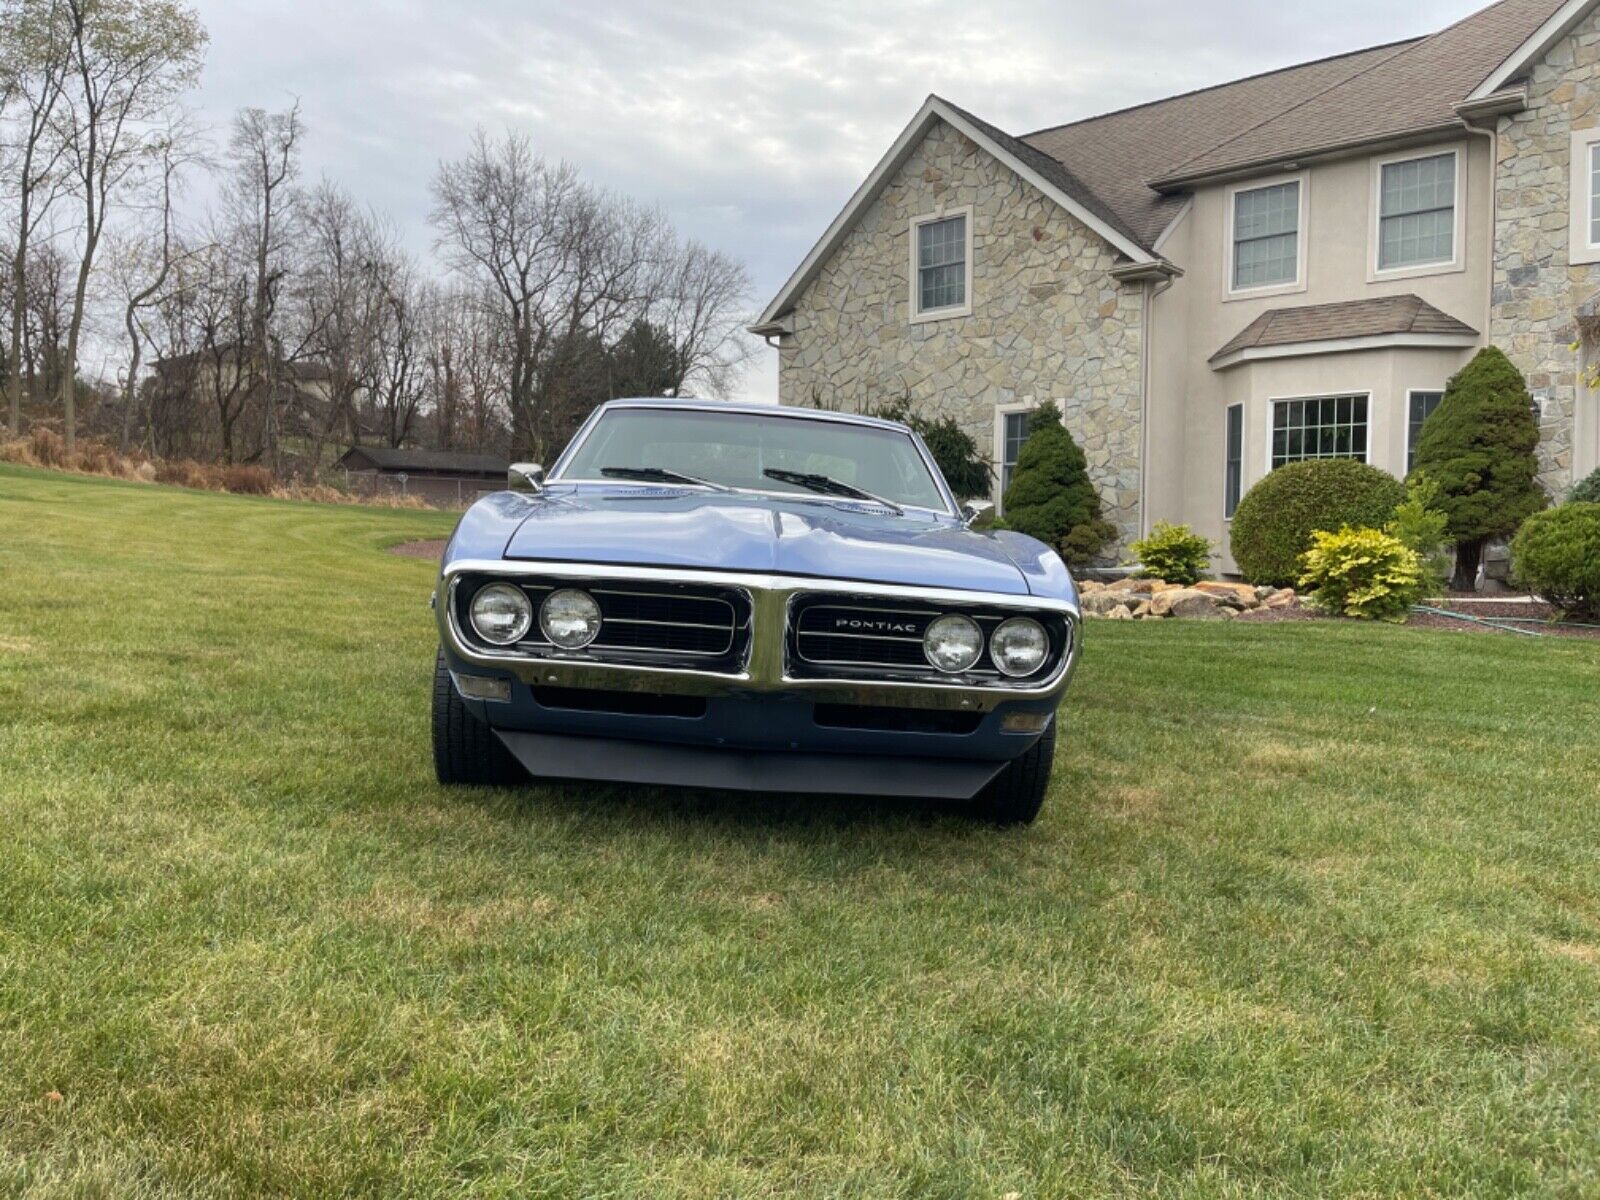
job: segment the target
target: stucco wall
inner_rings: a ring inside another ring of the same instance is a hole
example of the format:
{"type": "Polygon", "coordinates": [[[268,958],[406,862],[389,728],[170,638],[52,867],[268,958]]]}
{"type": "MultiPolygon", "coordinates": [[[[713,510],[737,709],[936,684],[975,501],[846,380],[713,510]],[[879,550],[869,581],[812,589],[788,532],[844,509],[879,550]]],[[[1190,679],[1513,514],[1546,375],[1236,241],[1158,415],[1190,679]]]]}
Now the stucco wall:
{"type": "Polygon", "coordinates": [[[1475,135],[1419,145],[1411,153],[1421,155],[1455,147],[1463,156],[1461,262],[1399,277],[1381,277],[1375,272],[1374,183],[1376,167],[1395,152],[1354,156],[1313,165],[1302,173],[1307,191],[1305,279],[1297,289],[1256,293],[1228,292],[1229,184],[1200,188],[1165,250],[1187,273],[1153,304],[1149,453],[1152,479],[1149,519],[1184,521],[1219,545],[1218,569],[1233,570],[1228,548],[1229,526],[1223,515],[1225,416],[1229,404],[1244,404],[1242,487],[1246,491],[1269,472],[1267,448],[1276,400],[1348,392],[1369,392],[1369,462],[1396,475],[1404,475],[1407,389],[1440,389],[1474,351],[1400,348],[1377,352],[1315,353],[1216,370],[1207,361],[1213,353],[1266,310],[1411,293],[1482,332],[1488,328],[1491,161],[1487,138],[1475,135]],[[1181,497],[1164,488],[1158,504],[1156,482],[1176,471],[1181,481],[1181,497]],[[1187,340],[1176,355],[1168,341],[1180,329],[1187,340]],[[1182,419],[1167,415],[1181,407],[1182,419]]]}
{"type": "Polygon", "coordinates": [[[995,407],[1051,398],[1059,403],[1069,429],[1084,449],[1110,519],[1125,542],[1138,535],[1142,388],[1142,290],[1109,277],[1115,254],[1099,237],[956,130],[941,122],[934,126],[858,221],[795,305],[793,330],[780,350],[779,401],[860,411],[909,393],[921,412],[953,415],[987,453],[994,454],[995,407]],[[910,321],[910,226],[911,218],[969,205],[973,208],[972,315],[917,323],[910,321]]]}
{"type": "Polygon", "coordinates": [[[1527,376],[1531,390],[1543,397],[1540,447],[1541,481],[1553,495],[1560,496],[1577,475],[1592,469],[1598,453],[1593,417],[1596,395],[1579,385],[1578,357],[1571,347],[1577,336],[1574,311],[1600,292],[1600,264],[1573,263],[1569,251],[1570,206],[1585,200],[1571,195],[1569,170],[1572,131],[1600,126],[1600,16],[1592,14],[1544,56],[1530,74],[1528,109],[1500,120],[1497,208],[1491,336],[1527,376]]]}

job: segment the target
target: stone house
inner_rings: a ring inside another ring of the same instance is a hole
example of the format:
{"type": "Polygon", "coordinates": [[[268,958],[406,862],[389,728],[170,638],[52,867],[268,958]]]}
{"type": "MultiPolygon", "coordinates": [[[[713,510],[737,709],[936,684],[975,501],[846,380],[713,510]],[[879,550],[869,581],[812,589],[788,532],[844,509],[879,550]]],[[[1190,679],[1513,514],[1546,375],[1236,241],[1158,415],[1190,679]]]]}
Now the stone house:
{"type": "Polygon", "coordinates": [[[1328,58],[1017,137],[936,96],[929,98],[751,329],[779,346],[781,403],[857,409],[908,395],[924,411],[953,414],[992,456],[998,500],[1036,403],[1054,399],[1083,448],[1124,545],[1158,520],[1185,521],[1226,548],[1227,524],[1240,495],[1275,466],[1307,457],[1351,456],[1404,476],[1417,432],[1450,377],[1483,344],[1500,345],[1528,376],[1540,419],[1542,482],[1555,495],[1600,464],[1599,396],[1583,382],[1600,348],[1600,0],[1503,0],[1435,34],[1328,58]]]}

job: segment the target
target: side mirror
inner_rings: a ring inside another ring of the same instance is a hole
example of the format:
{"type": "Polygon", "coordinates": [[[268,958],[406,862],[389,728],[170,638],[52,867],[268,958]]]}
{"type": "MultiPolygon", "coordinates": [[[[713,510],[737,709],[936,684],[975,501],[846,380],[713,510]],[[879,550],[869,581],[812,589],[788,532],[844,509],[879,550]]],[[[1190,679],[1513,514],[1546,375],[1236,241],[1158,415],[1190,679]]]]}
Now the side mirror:
{"type": "Polygon", "coordinates": [[[513,463],[508,470],[508,487],[512,490],[540,494],[544,489],[545,472],[542,465],[533,463],[513,463]]]}
{"type": "Polygon", "coordinates": [[[995,506],[992,502],[983,500],[973,500],[963,504],[961,508],[961,514],[966,525],[970,526],[993,511],[995,506]]]}

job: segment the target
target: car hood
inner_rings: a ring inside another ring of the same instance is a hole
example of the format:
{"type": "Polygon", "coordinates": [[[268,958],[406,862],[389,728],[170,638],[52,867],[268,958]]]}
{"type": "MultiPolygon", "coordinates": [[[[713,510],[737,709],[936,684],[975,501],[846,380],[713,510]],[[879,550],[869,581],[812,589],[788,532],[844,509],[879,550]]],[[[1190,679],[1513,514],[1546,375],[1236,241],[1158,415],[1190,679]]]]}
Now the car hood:
{"type": "Polygon", "coordinates": [[[552,489],[534,501],[504,549],[508,559],[674,567],[767,573],[1028,595],[1026,577],[996,536],[968,530],[953,519],[912,511],[901,517],[877,506],[823,498],[732,495],[664,488],[552,489]]]}

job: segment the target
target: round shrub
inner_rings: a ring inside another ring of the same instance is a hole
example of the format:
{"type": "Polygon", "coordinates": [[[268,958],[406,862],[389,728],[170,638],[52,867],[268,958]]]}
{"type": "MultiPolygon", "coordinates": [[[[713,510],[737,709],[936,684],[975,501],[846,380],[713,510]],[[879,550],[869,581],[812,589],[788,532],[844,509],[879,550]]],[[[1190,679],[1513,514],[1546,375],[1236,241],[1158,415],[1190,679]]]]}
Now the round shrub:
{"type": "Polygon", "coordinates": [[[1298,582],[1320,609],[1356,618],[1403,621],[1421,594],[1423,579],[1421,557],[1394,536],[1376,529],[1345,527],[1336,532],[1317,531],[1312,534],[1312,547],[1301,556],[1303,572],[1298,582]]]}
{"type": "Polygon", "coordinates": [[[1197,534],[1187,525],[1176,525],[1166,522],[1156,522],[1147,537],[1133,542],[1130,547],[1141,563],[1140,576],[1187,585],[1198,581],[1209,567],[1212,546],[1209,540],[1197,534]]]}
{"type": "Polygon", "coordinates": [[[1300,574],[1300,556],[1311,546],[1313,531],[1352,528],[1380,528],[1392,518],[1395,509],[1406,497],[1401,481],[1378,469],[1350,459],[1320,459],[1290,464],[1275,470],[1253,486],[1238,504],[1231,526],[1230,543],[1232,554],[1244,579],[1259,585],[1292,586],[1300,574]]]}
{"type": "Polygon", "coordinates": [[[1600,503],[1600,468],[1573,486],[1566,499],[1570,502],[1600,503]]]}
{"type": "Polygon", "coordinates": [[[1569,615],[1590,619],[1600,618],[1600,503],[1574,502],[1530,516],[1520,528],[1511,545],[1513,578],[1521,585],[1569,615]]]}

